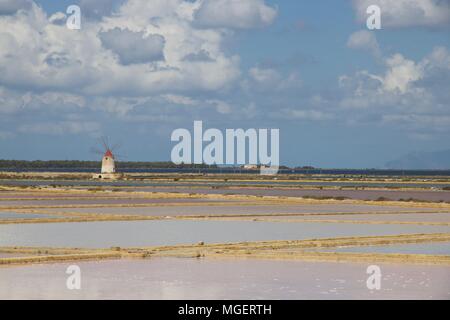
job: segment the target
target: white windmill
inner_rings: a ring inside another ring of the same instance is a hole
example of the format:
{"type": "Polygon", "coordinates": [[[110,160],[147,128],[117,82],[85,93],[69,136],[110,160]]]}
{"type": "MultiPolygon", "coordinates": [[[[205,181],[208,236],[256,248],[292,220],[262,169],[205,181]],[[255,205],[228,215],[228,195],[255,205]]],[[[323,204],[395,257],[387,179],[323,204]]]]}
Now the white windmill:
{"type": "Polygon", "coordinates": [[[109,149],[107,149],[102,159],[102,163],[101,172],[103,174],[112,174],[116,173],[115,166],[115,159],[113,154],[111,150],[109,149]]]}
{"type": "Polygon", "coordinates": [[[93,148],[92,152],[103,155],[102,158],[101,174],[95,174],[93,178],[102,179],[117,179],[120,175],[117,174],[116,169],[116,164],[115,162],[116,158],[114,154],[114,150],[119,146],[117,145],[110,147],[109,140],[106,136],[101,138],[101,143],[104,149],[103,151],[93,148]]]}

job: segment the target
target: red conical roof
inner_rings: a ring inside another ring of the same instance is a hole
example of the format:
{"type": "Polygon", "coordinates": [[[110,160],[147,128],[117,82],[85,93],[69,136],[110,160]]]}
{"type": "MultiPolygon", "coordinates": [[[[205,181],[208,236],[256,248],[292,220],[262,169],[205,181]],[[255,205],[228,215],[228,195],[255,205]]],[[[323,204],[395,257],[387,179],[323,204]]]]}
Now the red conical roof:
{"type": "Polygon", "coordinates": [[[105,152],[104,157],[109,157],[113,158],[113,153],[112,155],[111,149],[110,151],[109,149],[105,152]]]}

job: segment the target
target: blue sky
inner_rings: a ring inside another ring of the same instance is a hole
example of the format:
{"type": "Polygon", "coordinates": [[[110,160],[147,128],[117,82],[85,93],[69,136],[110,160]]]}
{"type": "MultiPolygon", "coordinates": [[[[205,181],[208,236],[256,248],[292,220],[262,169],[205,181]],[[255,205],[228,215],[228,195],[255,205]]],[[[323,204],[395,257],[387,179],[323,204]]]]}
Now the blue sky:
{"type": "Polygon", "coordinates": [[[280,128],[280,160],[282,164],[327,167],[381,168],[387,162],[412,151],[436,151],[450,148],[450,13],[448,2],[435,0],[374,0],[302,1],[250,0],[244,1],[222,0],[183,1],[103,0],[62,1],[0,0],[0,138],[0,159],[96,159],[89,149],[98,145],[98,137],[105,136],[122,145],[120,152],[129,160],[153,161],[170,159],[171,144],[170,133],[177,128],[192,128],[193,120],[202,120],[205,127],[225,128],[280,128]],[[71,4],[81,5],[82,30],[68,30],[65,26],[65,10],[71,4]],[[382,30],[367,30],[365,10],[370,3],[381,6],[382,30]]]}

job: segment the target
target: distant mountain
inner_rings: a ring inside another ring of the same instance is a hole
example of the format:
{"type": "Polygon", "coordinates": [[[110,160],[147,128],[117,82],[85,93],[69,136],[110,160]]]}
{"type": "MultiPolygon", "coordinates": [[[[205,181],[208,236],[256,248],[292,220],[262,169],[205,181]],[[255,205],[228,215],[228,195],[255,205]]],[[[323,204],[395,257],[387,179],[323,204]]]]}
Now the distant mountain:
{"type": "Polygon", "coordinates": [[[450,150],[442,150],[444,151],[428,152],[413,152],[403,156],[395,160],[387,162],[385,165],[386,168],[391,169],[437,169],[435,170],[444,169],[450,169],[450,150]]]}

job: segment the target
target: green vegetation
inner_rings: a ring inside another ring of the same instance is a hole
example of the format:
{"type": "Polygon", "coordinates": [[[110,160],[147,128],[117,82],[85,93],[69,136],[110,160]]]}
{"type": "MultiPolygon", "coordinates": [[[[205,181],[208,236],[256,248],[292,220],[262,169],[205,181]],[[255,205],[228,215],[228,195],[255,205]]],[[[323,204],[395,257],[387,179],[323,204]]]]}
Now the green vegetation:
{"type": "MultiPolygon", "coordinates": [[[[378,197],[378,198],[374,200],[377,201],[392,201],[394,200],[384,197],[380,196],[382,197],[378,197]]],[[[368,201],[370,201],[369,199],[368,201]]]]}
{"type": "MultiPolygon", "coordinates": [[[[57,160],[45,161],[37,160],[33,161],[17,160],[0,160],[0,169],[13,169],[17,170],[32,169],[62,169],[60,168],[69,169],[97,169],[101,167],[101,161],[89,161],[67,160],[57,160]]],[[[117,162],[118,168],[127,169],[137,169],[160,168],[216,168],[217,166],[212,166],[201,164],[180,164],[178,165],[171,162],[117,162]]]]}
{"type": "Polygon", "coordinates": [[[320,196],[306,195],[301,197],[304,199],[322,200],[337,200],[341,201],[350,199],[352,198],[341,196],[320,196]]]}

